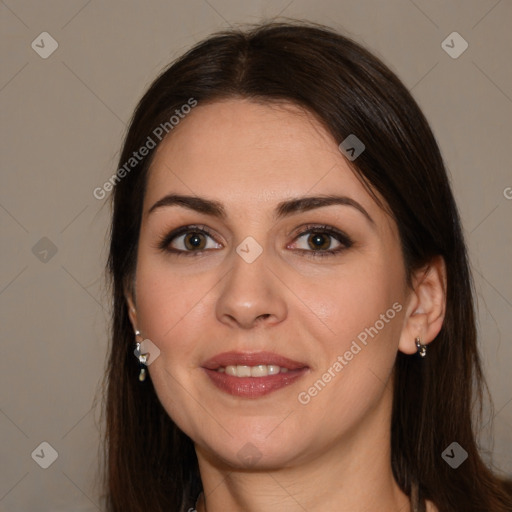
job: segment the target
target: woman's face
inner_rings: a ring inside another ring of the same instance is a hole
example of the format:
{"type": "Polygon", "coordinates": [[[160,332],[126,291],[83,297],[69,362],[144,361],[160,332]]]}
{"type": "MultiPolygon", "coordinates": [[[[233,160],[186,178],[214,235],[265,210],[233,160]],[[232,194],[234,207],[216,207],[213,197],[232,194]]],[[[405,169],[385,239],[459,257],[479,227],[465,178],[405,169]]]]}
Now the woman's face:
{"type": "Polygon", "coordinates": [[[232,466],[281,467],[302,463],[338,447],[343,450],[355,436],[385,436],[389,425],[392,387],[391,376],[404,321],[408,291],[396,224],[380,209],[350,169],[336,142],[313,117],[290,105],[284,107],[264,105],[238,99],[197,106],[159,147],[149,173],[140,235],[136,273],[136,301],[131,316],[134,326],[161,351],[148,370],[160,401],[172,419],[195,443],[199,453],[232,466]],[[345,198],[328,206],[309,203],[307,208],[296,207],[300,198],[331,196],[345,198]],[[182,202],[163,199],[169,195],[188,196],[182,202]],[[215,202],[216,208],[205,208],[203,202],[215,202]],[[190,226],[171,238],[169,233],[190,226]]]}

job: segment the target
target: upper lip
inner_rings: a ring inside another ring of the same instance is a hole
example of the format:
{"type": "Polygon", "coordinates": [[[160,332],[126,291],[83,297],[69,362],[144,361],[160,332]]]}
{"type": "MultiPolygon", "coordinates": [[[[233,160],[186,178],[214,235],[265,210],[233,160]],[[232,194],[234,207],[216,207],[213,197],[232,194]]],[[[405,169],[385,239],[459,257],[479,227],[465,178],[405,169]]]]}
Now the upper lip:
{"type": "Polygon", "coordinates": [[[259,365],[277,365],[290,370],[301,369],[307,367],[306,363],[299,362],[277,354],[269,352],[239,352],[231,351],[218,354],[204,362],[202,366],[207,369],[216,370],[220,367],[224,367],[232,365],[254,366],[259,365]]]}

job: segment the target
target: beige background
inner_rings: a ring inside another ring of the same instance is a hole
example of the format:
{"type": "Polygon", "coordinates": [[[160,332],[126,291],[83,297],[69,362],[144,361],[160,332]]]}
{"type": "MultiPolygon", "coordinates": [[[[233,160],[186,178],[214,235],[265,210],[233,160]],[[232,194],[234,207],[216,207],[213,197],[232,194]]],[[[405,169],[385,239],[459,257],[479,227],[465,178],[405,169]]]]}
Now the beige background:
{"type": "Polygon", "coordinates": [[[1,342],[1,434],[0,509],[4,511],[102,511],[97,485],[98,411],[92,404],[105,363],[109,299],[103,285],[108,207],[91,193],[114,173],[126,123],[144,90],[166,64],[210,32],[240,22],[253,22],[278,15],[327,23],[368,46],[394,70],[414,94],[430,122],[451,174],[466,233],[478,296],[481,349],[494,402],[494,448],[488,426],[482,432],[482,445],[497,468],[512,475],[512,391],[510,383],[512,312],[511,242],[512,178],[510,155],[512,124],[512,99],[511,42],[512,2],[505,0],[428,1],[424,0],[289,0],[244,2],[233,0],[120,1],[46,1],[0,0],[2,66],[0,79],[2,180],[0,192],[1,260],[0,274],[1,342]],[[441,48],[441,42],[455,30],[470,44],[467,50],[455,60],[441,48]],[[45,60],[30,45],[45,30],[58,42],[58,49],[45,60]],[[30,455],[45,441],[58,452],[58,457],[48,469],[42,469],[30,455]]]}

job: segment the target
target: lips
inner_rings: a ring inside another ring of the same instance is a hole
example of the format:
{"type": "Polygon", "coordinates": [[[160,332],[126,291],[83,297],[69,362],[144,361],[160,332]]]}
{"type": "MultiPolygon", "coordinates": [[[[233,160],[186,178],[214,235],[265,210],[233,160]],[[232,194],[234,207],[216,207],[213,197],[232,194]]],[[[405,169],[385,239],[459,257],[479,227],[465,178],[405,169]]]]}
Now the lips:
{"type": "Polygon", "coordinates": [[[202,367],[212,383],[220,390],[234,396],[246,398],[257,398],[268,394],[291,384],[299,379],[310,370],[305,363],[300,362],[269,352],[250,353],[226,352],[213,357],[205,362],[202,367]],[[257,368],[256,373],[247,370],[257,368]]]}
{"type": "Polygon", "coordinates": [[[269,352],[248,353],[232,352],[226,352],[217,355],[203,363],[203,368],[213,370],[217,370],[221,367],[234,366],[239,366],[275,365],[290,370],[295,370],[303,368],[308,368],[306,364],[285,357],[280,355],[269,352]]]}

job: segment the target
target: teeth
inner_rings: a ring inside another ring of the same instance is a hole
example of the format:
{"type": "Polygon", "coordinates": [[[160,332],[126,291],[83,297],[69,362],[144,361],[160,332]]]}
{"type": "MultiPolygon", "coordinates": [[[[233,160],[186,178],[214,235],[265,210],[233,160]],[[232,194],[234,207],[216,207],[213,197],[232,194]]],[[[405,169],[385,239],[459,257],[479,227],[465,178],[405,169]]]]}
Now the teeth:
{"type": "Polygon", "coordinates": [[[220,367],[216,370],[222,373],[224,372],[228,375],[238,377],[262,377],[270,375],[274,375],[280,373],[284,373],[288,372],[288,369],[277,365],[259,365],[255,366],[235,365],[230,365],[226,367],[220,367]]]}

